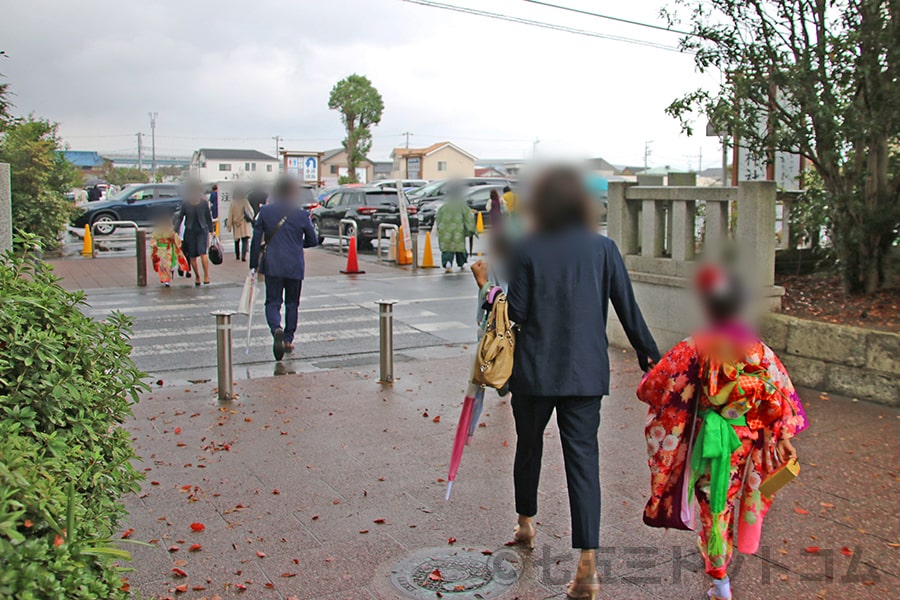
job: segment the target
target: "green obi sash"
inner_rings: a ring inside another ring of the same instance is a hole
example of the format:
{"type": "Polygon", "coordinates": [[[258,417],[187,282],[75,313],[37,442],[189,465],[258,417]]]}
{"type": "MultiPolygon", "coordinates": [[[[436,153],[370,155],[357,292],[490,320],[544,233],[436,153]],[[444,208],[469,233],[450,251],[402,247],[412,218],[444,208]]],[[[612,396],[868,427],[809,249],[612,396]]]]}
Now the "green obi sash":
{"type": "MultiPolygon", "coordinates": [[[[710,508],[713,515],[720,515],[725,509],[731,476],[731,458],[734,451],[741,447],[741,441],[733,426],[747,426],[746,415],[731,419],[726,419],[715,410],[701,410],[699,414],[702,421],[691,457],[691,494],[697,481],[703,474],[708,472],[710,476],[710,508]]],[[[715,524],[718,520],[714,518],[714,525],[709,539],[708,552],[713,556],[725,554],[725,545],[722,532],[715,524]]]]}

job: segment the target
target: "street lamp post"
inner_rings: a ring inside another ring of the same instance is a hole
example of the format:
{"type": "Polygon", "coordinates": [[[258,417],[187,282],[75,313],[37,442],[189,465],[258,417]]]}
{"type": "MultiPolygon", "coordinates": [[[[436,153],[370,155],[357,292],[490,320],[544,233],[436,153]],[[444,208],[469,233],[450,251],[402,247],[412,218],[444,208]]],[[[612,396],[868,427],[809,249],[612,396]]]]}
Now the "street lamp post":
{"type": "Polygon", "coordinates": [[[149,112],[148,115],[150,118],[151,133],[152,143],[152,178],[154,182],[156,179],[157,164],[156,159],[155,131],[156,127],[156,121],[158,116],[158,112],[149,112]]]}

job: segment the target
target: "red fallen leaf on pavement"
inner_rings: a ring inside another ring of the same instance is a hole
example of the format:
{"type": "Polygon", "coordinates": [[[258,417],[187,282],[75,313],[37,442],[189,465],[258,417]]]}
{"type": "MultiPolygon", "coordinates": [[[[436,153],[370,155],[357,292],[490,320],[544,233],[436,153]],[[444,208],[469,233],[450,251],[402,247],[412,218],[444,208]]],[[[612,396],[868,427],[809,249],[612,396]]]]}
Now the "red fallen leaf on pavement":
{"type": "Polygon", "coordinates": [[[194,591],[203,591],[207,589],[207,588],[201,585],[196,585],[191,588],[193,592],[194,591]]]}
{"type": "Polygon", "coordinates": [[[486,422],[480,422],[478,426],[482,428],[486,428],[486,422]]]}
{"type": "Polygon", "coordinates": [[[190,491],[192,488],[192,486],[190,485],[184,485],[179,488],[183,491],[190,491]]]}
{"type": "Polygon", "coordinates": [[[504,447],[508,447],[508,441],[504,440],[503,445],[504,447]]]}
{"type": "Polygon", "coordinates": [[[151,485],[157,486],[161,484],[157,481],[150,481],[151,485]]]}
{"type": "Polygon", "coordinates": [[[176,427],[174,430],[174,432],[176,435],[181,433],[181,431],[182,431],[180,427],[176,427]]]}
{"type": "Polygon", "coordinates": [[[122,586],[118,589],[121,591],[126,592],[130,592],[130,584],[127,582],[123,582],[122,586]]]}
{"type": "Polygon", "coordinates": [[[266,582],[265,584],[264,582],[264,588],[269,589],[275,589],[275,585],[270,582],[266,582]]]}
{"type": "Polygon", "coordinates": [[[246,422],[252,422],[253,419],[249,417],[245,417],[244,420],[246,422]]]}
{"type": "Polygon", "coordinates": [[[433,418],[433,422],[436,423],[440,423],[441,419],[442,418],[438,415],[433,418]]]}
{"type": "Polygon", "coordinates": [[[182,559],[178,559],[173,561],[173,565],[177,567],[182,567],[187,565],[187,561],[182,559]]]}
{"type": "Polygon", "coordinates": [[[234,586],[240,591],[245,591],[248,589],[247,586],[241,583],[235,583],[234,586]]]}
{"type": "Polygon", "coordinates": [[[256,551],[256,555],[260,558],[265,558],[266,554],[264,552],[260,551],[256,551]]]}
{"type": "Polygon", "coordinates": [[[814,554],[819,552],[821,547],[817,546],[809,546],[804,550],[808,553],[814,554]]]}
{"type": "Polygon", "coordinates": [[[333,501],[333,505],[338,505],[340,504],[340,500],[338,499],[334,499],[333,501]]]}
{"type": "Polygon", "coordinates": [[[448,540],[448,544],[451,545],[457,542],[457,539],[454,537],[449,537],[448,540]]]}
{"type": "Polygon", "coordinates": [[[277,489],[274,489],[272,492],[273,495],[279,495],[280,493],[281,492],[277,489]]]}
{"type": "Polygon", "coordinates": [[[842,547],[840,551],[843,555],[848,556],[852,556],[854,551],[847,547],[842,547]]]}
{"type": "Polygon", "coordinates": [[[197,522],[193,523],[191,523],[190,527],[192,531],[196,532],[200,532],[204,530],[205,529],[205,525],[201,523],[197,522]]]}
{"type": "Polygon", "coordinates": [[[385,518],[378,518],[373,521],[373,523],[378,524],[383,524],[387,521],[386,520],[385,518]]]}
{"type": "Polygon", "coordinates": [[[311,516],[311,520],[315,521],[319,519],[319,515],[318,514],[311,516]]]}
{"type": "Polygon", "coordinates": [[[297,573],[293,573],[287,572],[281,574],[281,577],[285,578],[289,578],[296,577],[297,573]]]}
{"type": "Polygon", "coordinates": [[[442,575],[440,570],[438,569],[433,570],[428,576],[430,580],[435,581],[442,581],[442,575]]]}
{"type": "Polygon", "coordinates": [[[299,565],[299,559],[295,558],[291,560],[295,565],[299,565]]]}
{"type": "Polygon", "coordinates": [[[133,535],[135,531],[133,528],[129,528],[124,532],[123,533],[121,537],[123,539],[127,539],[133,535]]]}
{"type": "Polygon", "coordinates": [[[454,586],[454,591],[456,592],[460,592],[465,591],[466,587],[463,585],[458,585],[454,586]]]}
{"type": "Polygon", "coordinates": [[[65,542],[64,538],[57,534],[56,533],[53,544],[56,548],[60,546],[65,542]]]}
{"type": "Polygon", "coordinates": [[[361,534],[368,534],[369,532],[370,531],[366,529],[358,531],[361,534]]]}
{"type": "Polygon", "coordinates": [[[481,554],[488,556],[490,556],[494,553],[490,550],[484,550],[480,552],[483,553],[481,554]]]}
{"type": "Polygon", "coordinates": [[[189,552],[196,552],[202,550],[202,545],[200,544],[192,544],[189,549],[189,552]]]}
{"type": "Polygon", "coordinates": [[[171,570],[177,577],[183,577],[181,578],[187,577],[187,573],[183,570],[179,568],[176,567],[171,570]]]}
{"type": "Polygon", "coordinates": [[[175,589],[176,593],[186,593],[188,590],[188,585],[187,583],[176,586],[175,585],[175,589]]]}
{"type": "Polygon", "coordinates": [[[797,514],[802,515],[807,515],[810,513],[806,510],[795,506],[794,510],[797,514]]]}
{"type": "Polygon", "coordinates": [[[179,546],[175,545],[172,545],[168,547],[168,551],[171,553],[176,552],[180,549],[179,546]]]}

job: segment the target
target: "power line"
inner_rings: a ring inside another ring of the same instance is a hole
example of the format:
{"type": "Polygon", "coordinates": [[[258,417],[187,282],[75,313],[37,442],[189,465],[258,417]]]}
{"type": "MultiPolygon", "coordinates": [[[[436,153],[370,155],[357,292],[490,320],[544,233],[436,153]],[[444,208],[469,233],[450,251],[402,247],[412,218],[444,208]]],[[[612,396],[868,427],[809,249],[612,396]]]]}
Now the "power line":
{"type": "Polygon", "coordinates": [[[682,35],[695,36],[692,33],[673,29],[659,25],[630,20],[623,18],[600,14],[571,7],[563,6],[537,0],[522,0],[528,3],[575,13],[627,24],[682,35]]]}
{"type": "Polygon", "coordinates": [[[574,34],[597,38],[634,44],[664,50],[681,53],[680,49],[676,47],[638,39],[599,33],[546,22],[533,20],[506,14],[489,12],[477,9],[436,2],[429,0],[401,0],[405,2],[440,9],[453,11],[471,15],[484,17],[574,34]]]}

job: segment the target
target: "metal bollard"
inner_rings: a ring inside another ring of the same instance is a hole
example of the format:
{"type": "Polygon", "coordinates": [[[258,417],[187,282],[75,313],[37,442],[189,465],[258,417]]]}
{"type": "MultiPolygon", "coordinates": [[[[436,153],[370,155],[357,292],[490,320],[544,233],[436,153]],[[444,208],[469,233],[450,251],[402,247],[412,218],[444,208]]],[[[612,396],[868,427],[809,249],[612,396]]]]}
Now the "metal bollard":
{"type": "Polygon", "coordinates": [[[147,239],[146,230],[138,228],[136,231],[136,252],[137,274],[137,285],[141,287],[147,286],[147,239]]]}
{"type": "Polygon", "coordinates": [[[380,374],[380,383],[393,383],[393,305],[397,302],[392,300],[379,300],[375,303],[379,305],[379,334],[380,374]]]}
{"type": "Polygon", "coordinates": [[[217,341],[217,364],[218,386],[218,398],[221,402],[233,399],[232,344],[232,324],[231,319],[235,312],[226,310],[218,310],[211,313],[216,319],[217,341]]]}

